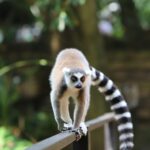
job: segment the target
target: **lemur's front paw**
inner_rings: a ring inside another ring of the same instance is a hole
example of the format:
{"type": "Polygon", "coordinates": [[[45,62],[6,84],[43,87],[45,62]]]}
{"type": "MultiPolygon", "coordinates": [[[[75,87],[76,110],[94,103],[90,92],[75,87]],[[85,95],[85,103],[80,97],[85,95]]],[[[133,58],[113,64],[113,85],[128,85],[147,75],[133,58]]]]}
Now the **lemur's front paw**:
{"type": "Polygon", "coordinates": [[[82,136],[86,136],[87,135],[87,131],[88,131],[86,126],[84,122],[82,122],[79,127],[80,128],[74,129],[71,131],[74,132],[76,136],[76,141],[80,140],[82,136]]]}
{"type": "Polygon", "coordinates": [[[61,131],[65,130],[64,124],[66,124],[66,122],[64,122],[60,117],[58,120],[58,130],[61,131]]]}
{"type": "Polygon", "coordinates": [[[69,123],[68,123],[64,121],[60,118],[59,121],[58,126],[58,130],[60,130],[62,132],[69,130],[73,130],[72,129],[73,126],[71,122],[69,123]]]}
{"type": "Polygon", "coordinates": [[[68,130],[72,130],[73,126],[72,123],[65,123],[64,126],[65,129],[68,130]]]}
{"type": "Polygon", "coordinates": [[[80,132],[80,128],[76,128],[78,129],[73,129],[72,132],[74,132],[76,137],[76,141],[80,140],[83,134],[80,132]]]}
{"type": "Polygon", "coordinates": [[[87,135],[87,131],[88,131],[86,126],[84,122],[81,123],[79,128],[81,133],[85,136],[87,135]]]}

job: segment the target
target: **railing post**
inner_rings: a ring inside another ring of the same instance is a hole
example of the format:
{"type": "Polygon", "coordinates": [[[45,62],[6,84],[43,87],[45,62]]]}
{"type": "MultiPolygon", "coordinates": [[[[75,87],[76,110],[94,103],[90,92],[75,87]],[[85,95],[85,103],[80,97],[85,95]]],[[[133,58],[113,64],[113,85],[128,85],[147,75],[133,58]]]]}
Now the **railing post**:
{"type": "Polygon", "coordinates": [[[110,129],[109,123],[105,123],[104,126],[104,149],[107,150],[114,150],[113,145],[111,131],[111,127],[110,129]]]}
{"type": "Polygon", "coordinates": [[[91,139],[90,132],[86,135],[88,136],[84,136],[78,141],[73,142],[73,150],[91,150],[91,141],[90,137],[91,139]]]}

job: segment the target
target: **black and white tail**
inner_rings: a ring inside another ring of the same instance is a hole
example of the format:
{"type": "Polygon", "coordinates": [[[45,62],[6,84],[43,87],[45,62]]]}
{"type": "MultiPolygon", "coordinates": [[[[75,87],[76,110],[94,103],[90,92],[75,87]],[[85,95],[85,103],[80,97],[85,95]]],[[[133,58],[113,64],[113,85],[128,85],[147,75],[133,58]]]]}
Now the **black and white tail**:
{"type": "Polygon", "coordinates": [[[91,67],[92,73],[92,84],[96,86],[98,86],[98,90],[102,93],[104,93],[106,101],[110,102],[111,108],[111,110],[115,112],[115,117],[118,123],[118,128],[120,144],[120,150],[131,150],[133,147],[134,146],[133,141],[134,134],[133,133],[133,126],[130,113],[126,102],[124,99],[124,98],[119,90],[113,82],[112,80],[111,80],[101,72],[91,67]]]}

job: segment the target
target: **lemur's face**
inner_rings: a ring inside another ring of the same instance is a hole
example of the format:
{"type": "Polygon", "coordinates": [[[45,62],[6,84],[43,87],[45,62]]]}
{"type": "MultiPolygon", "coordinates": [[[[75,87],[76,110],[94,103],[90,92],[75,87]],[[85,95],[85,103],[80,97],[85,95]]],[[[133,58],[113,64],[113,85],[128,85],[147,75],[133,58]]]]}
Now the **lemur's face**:
{"type": "Polygon", "coordinates": [[[72,86],[78,89],[81,89],[84,85],[84,84],[86,77],[85,75],[79,72],[75,73],[71,73],[73,74],[68,78],[70,78],[70,82],[72,86]]]}
{"type": "Polygon", "coordinates": [[[78,89],[82,89],[85,85],[85,84],[87,77],[89,74],[85,74],[87,73],[82,70],[78,69],[71,70],[69,69],[63,72],[65,72],[65,81],[68,87],[78,89]]]}

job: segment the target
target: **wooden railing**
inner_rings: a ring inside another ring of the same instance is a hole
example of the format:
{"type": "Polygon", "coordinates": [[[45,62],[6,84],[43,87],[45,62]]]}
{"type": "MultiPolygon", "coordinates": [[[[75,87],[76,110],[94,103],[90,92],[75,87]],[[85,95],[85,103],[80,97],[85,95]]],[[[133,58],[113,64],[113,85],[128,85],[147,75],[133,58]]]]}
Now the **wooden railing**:
{"type": "Polygon", "coordinates": [[[60,150],[71,144],[73,144],[73,150],[91,150],[91,131],[92,131],[101,127],[104,126],[104,149],[107,150],[114,150],[114,145],[112,131],[112,125],[111,125],[114,119],[114,114],[112,113],[108,113],[106,114],[105,114],[92,120],[86,122],[86,123],[88,130],[88,134],[87,136],[83,136],[78,142],[73,142],[76,140],[75,135],[73,132],[66,132],[60,133],[44,140],[35,144],[34,144],[30,147],[25,150],[60,150]]]}

